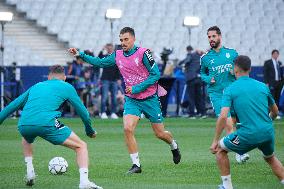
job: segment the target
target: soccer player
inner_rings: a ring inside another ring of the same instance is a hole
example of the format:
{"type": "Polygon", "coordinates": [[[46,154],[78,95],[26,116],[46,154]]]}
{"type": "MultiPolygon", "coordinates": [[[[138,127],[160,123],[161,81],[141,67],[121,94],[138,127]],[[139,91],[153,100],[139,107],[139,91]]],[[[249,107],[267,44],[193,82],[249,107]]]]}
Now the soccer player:
{"type": "Polygon", "coordinates": [[[22,142],[26,166],[27,166],[26,183],[29,186],[33,186],[35,178],[35,173],[32,161],[32,144],[37,136],[42,138],[55,145],[62,145],[72,149],[76,152],[77,158],[77,163],[79,167],[80,179],[79,189],[101,189],[103,188],[88,180],[88,153],[87,144],[83,141],[68,127],[61,123],[58,119],[61,115],[60,108],[63,103],[67,101],[73,106],[85,125],[85,131],[87,135],[92,138],[96,138],[96,131],[92,128],[89,114],[86,108],[85,108],[72,85],[66,82],[64,82],[66,78],[63,67],[58,65],[50,66],[50,69],[47,81],[37,83],[28,90],[13,101],[0,112],[0,124],[11,114],[15,111],[23,107],[23,110],[18,125],[18,129],[23,138],[22,137],[22,142]]]}
{"type": "Polygon", "coordinates": [[[231,151],[241,154],[245,153],[256,148],[262,151],[264,159],[269,165],[274,173],[280,180],[283,185],[284,183],[284,169],[280,161],[274,156],[274,132],[272,119],[275,119],[278,114],[278,109],[268,87],[263,83],[250,78],[249,79],[249,74],[251,67],[251,60],[246,56],[238,56],[235,61],[234,72],[237,80],[228,87],[225,90],[222,100],[222,110],[216,124],[216,130],[214,139],[210,148],[212,153],[216,154],[216,158],[218,166],[219,167],[223,184],[219,186],[219,189],[233,189],[230,174],[230,167],[227,153],[231,151]],[[239,119],[240,123],[236,131],[223,138],[219,141],[222,131],[226,126],[227,115],[229,112],[231,107],[233,107],[239,119]]]}
{"type": "Polygon", "coordinates": [[[160,106],[159,98],[157,94],[157,89],[158,87],[157,82],[160,77],[159,69],[153,58],[149,49],[138,47],[134,45],[135,39],[135,33],[133,28],[126,27],[121,30],[119,35],[122,48],[122,50],[117,50],[110,55],[102,59],[96,57],[92,57],[78,51],[74,48],[70,48],[69,52],[75,56],[79,57],[86,62],[98,67],[105,67],[117,65],[123,77],[126,86],[125,93],[126,91],[125,99],[123,120],[125,140],[133,164],[128,172],[129,174],[136,173],[141,173],[142,171],[139,159],[137,143],[134,134],[135,129],[142,113],[150,120],[154,132],[157,137],[169,144],[173,155],[173,160],[175,164],[179,164],[181,157],[178,146],[171,133],[164,130],[163,118],[160,106]]]}
{"type": "MultiPolygon", "coordinates": [[[[223,92],[225,88],[235,81],[235,77],[233,71],[234,61],[238,54],[236,50],[222,46],[222,41],[221,30],[216,26],[211,26],[207,31],[208,40],[211,48],[208,52],[201,57],[201,78],[207,85],[207,91],[212,105],[217,118],[220,114],[221,110],[221,104],[223,92]]],[[[233,121],[230,112],[228,112],[227,126],[225,129],[227,134],[233,132],[233,121]]],[[[249,159],[249,155],[247,154],[240,156],[236,153],[236,160],[241,163],[246,161],[249,159]]]]}

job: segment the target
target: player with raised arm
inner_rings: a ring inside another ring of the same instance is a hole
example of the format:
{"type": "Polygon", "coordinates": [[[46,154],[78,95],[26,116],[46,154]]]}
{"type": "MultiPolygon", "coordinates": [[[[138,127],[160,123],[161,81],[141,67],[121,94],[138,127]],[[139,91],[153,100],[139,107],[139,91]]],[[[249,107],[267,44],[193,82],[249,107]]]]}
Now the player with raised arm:
{"type": "MultiPolygon", "coordinates": [[[[216,26],[211,26],[207,31],[208,40],[211,47],[211,49],[201,57],[201,78],[207,85],[207,91],[216,116],[219,117],[221,110],[221,103],[223,94],[223,90],[236,80],[233,71],[234,61],[238,54],[236,50],[222,46],[222,41],[221,30],[216,26]]],[[[225,129],[227,134],[232,133],[233,131],[233,122],[230,111],[228,114],[227,125],[225,129]]],[[[247,154],[240,156],[236,153],[236,159],[239,163],[241,162],[245,162],[249,159],[249,155],[247,154]]]]}
{"type": "Polygon", "coordinates": [[[216,156],[217,163],[220,171],[222,181],[222,185],[219,186],[219,189],[233,189],[230,172],[230,165],[228,156],[228,152],[232,151],[242,155],[256,148],[261,151],[265,160],[269,165],[282,184],[284,184],[284,169],[282,163],[278,160],[274,154],[274,146],[275,140],[272,119],[275,119],[278,114],[278,109],[268,87],[263,83],[250,78],[249,77],[249,73],[251,69],[251,60],[246,56],[240,56],[236,58],[235,63],[234,72],[237,80],[228,87],[225,90],[222,100],[222,109],[216,124],[215,136],[210,148],[212,153],[217,155],[216,156]],[[239,122],[237,130],[219,140],[223,130],[226,127],[227,115],[232,107],[238,116],[239,122]]]}
{"type": "Polygon", "coordinates": [[[0,112],[0,124],[10,115],[15,111],[23,107],[23,110],[18,125],[18,129],[22,137],[22,142],[26,166],[27,166],[26,183],[29,187],[33,185],[36,177],[32,160],[32,144],[37,136],[42,138],[55,145],[61,145],[73,149],[76,153],[77,157],[76,157],[80,175],[80,180],[79,189],[101,189],[103,188],[88,180],[88,153],[87,144],[83,141],[68,127],[61,123],[58,119],[61,115],[60,108],[63,103],[67,101],[73,106],[85,125],[85,129],[86,135],[92,138],[96,138],[96,133],[91,124],[91,120],[88,111],[82,103],[74,87],[65,81],[66,78],[63,67],[59,65],[50,66],[50,69],[47,81],[37,83],[28,90],[13,101],[0,112]]]}
{"type": "Polygon", "coordinates": [[[175,164],[179,164],[181,157],[178,146],[171,133],[164,129],[163,118],[160,106],[159,98],[157,94],[160,91],[156,91],[159,87],[157,83],[160,77],[160,73],[158,67],[153,58],[149,49],[138,47],[134,45],[135,39],[135,33],[133,28],[126,27],[121,29],[119,37],[121,42],[122,50],[117,50],[110,55],[102,59],[96,57],[92,57],[78,51],[74,48],[70,48],[69,52],[75,56],[79,57],[88,63],[98,67],[105,67],[117,65],[123,77],[125,83],[126,89],[123,120],[125,140],[133,164],[128,173],[141,173],[142,171],[139,159],[137,143],[134,134],[135,129],[142,113],[150,120],[154,132],[157,137],[169,144],[173,155],[173,160],[175,164]]]}

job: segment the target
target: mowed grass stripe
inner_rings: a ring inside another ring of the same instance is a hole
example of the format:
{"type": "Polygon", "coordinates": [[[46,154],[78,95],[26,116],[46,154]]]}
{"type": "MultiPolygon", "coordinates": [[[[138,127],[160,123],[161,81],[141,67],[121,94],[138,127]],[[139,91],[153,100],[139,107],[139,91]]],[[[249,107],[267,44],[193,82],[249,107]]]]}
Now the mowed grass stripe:
{"type": "MultiPolygon", "coordinates": [[[[161,141],[155,138],[150,125],[148,121],[144,119],[141,120],[136,130],[136,135],[139,146],[139,150],[143,173],[139,175],[126,175],[125,172],[130,168],[131,164],[127,150],[125,146],[122,123],[122,119],[116,120],[105,120],[93,119],[94,125],[98,132],[98,137],[94,140],[85,136],[83,124],[79,119],[62,119],[63,123],[71,127],[88,145],[90,160],[90,178],[106,189],[170,189],[175,188],[186,189],[190,188],[197,189],[215,189],[220,182],[219,173],[215,162],[215,158],[209,151],[215,128],[215,119],[195,120],[191,120],[184,118],[170,118],[165,120],[166,129],[172,132],[180,146],[182,154],[182,162],[178,165],[172,164],[172,157],[168,145],[161,141]]],[[[34,147],[34,165],[38,176],[34,188],[78,188],[79,176],[75,159],[75,154],[73,151],[60,146],[55,146],[37,137],[34,147]],[[69,162],[69,170],[65,175],[59,176],[54,176],[49,173],[47,166],[50,159],[56,156],[62,156],[69,162]]],[[[17,120],[9,119],[0,126],[0,188],[29,188],[24,185],[23,178],[25,174],[25,168],[21,146],[21,138],[17,130],[17,120]]],[[[273,189],[282,188],[278,181],[273,175],[270,169],[264,162],[259,151],[255,150],[250,153],[251,158],[249,162],[243,165],[237,164],[234,159],[234,154],[230,154],[233,185],[238,189],[273,189]]],[[[284,125],[282,120],[275,121],[276,137],[276,153],[280,160],[284,161],[284,154],[283,150],[284,144],[283,129],[284,125]]]]}

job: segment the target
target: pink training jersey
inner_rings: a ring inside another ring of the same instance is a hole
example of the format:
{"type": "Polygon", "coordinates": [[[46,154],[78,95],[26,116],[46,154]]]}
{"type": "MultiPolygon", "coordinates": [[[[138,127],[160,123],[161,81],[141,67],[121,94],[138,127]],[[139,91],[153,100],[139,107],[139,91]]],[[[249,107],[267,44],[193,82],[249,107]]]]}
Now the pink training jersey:
{"type": "MultiPolygon", "coordinates": [[[[134,86],[138,84],[139,84],[147,79],[149,75],[149,73],[147,69],[143,63],[143,58],[144,52],[148,49],[144,48],[138,48],[136,52],[133,54],[129,56],[125,57],[123,54],[123,50],[117,50],[116,53],[116,63],[123,77],[126,86],[134,86]]],[[[144,99],[155,94],[157,91],[157,81],[156,83],[148,87],[146,90],[136,94],[126,94],[126,96],[137,99],[144,99]]]]}

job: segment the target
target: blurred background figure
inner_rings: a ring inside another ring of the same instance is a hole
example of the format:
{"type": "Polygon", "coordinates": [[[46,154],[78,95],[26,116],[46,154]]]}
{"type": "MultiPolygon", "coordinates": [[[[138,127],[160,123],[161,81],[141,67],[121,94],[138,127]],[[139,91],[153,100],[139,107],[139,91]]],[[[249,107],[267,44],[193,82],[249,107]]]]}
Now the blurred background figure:
{"type": "MultiPolygon", "coordinates": [[[[118,117],[116,113],[117,111],[117,101],[118,83],[121,77],[118,69],[116,65],[110,67],[102,68],[101,83],[102,86],[101,91],[101,118],[103,119],[107,119],[108,117],[107,112],[107,108],[109,93],[110,93],[111,98],[111,102],[109,108],[110,118],[115,119],[119,118],[118,117]]],[[[101,50],[98,56],[99,58],[103,58],[113,53],[114,51],[114,47],[111,43],[107,43],[109,44],[106,44],[102,51],[101,50]]]]}
{"type": "Polygon", "coordinates": [[[203,85],[203,83],[200,76],[200,58],[203,53],[202,51],[198,51],[198,50],[194,51],[193,47],[189,45],[186,49],[187,53],[186,58],[182,60],[179,64],[184,66],[184,71],[186,82],[188,94],[188,110],[189,116],[190,118],[194,118],[197,116],[202,118],[206,118],[205,107],[205,100],[204,95],[202,91],[203,85]],[[195,111],[196,108],[196,113],[195,111]]]}
{"type": "Polygon", "coordinates": [[[279,102],[281,90],[283,86],[283,71],[282,62],[279,61],[279,51],[276,49],[274,49],[271,54],[271,59],[265,61],[264,64],[263,68],[264,80],[265,83],[269,88],[274,98],[277,105],[278,106],[279,106],[279,102]]]}
{"type": "Polygon", "coordinates": [[[84,76],[81,80],[82,84],[83,91],[82,89],[81,95],[80,97],[84,104],[92,115],[94,116],[99,115],[99,104],[98,99],[100,98],[99,94],[100,88],[99,83],[95,80],[94,80],[92,72],[93,71],[92,67],[86,67],[84,70],[84,76]]]}

